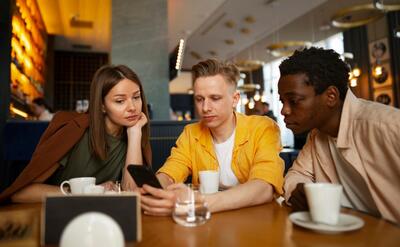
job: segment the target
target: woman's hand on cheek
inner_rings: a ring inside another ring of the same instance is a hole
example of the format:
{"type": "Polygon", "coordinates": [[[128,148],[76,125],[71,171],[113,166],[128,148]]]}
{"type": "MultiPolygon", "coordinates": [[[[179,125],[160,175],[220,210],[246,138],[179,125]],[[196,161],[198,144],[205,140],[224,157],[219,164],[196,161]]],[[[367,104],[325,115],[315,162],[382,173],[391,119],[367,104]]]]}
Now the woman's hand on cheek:
{"type": "Polygon", "coordinates": [[[146,116],[142,111],[140,115],[140,116],[137,122],[133,125],[129,127],[127,127],[127,133],[128,135],[136,133],[141,133],[142,127],[147,124],[148,120],[146,116]]]}
{"type": "Polygon", "coordinates": [[[135,125],[138,125],[138,127],[142,128],[143,126],[147,124],[148,120],[146,116],[143,112],[141,112],[140,117],[138,121],[135,125]]]}

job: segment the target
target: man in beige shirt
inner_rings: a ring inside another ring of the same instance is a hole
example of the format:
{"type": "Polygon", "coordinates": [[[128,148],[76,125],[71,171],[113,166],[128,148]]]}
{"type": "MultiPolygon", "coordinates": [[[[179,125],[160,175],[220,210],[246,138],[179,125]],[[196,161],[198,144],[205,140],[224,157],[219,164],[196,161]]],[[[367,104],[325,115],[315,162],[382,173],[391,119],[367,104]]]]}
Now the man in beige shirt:
{"type": "Polygon", "coordinates": [[[285,118],[286,126],[296,134],[310,131],[307,141],[286,177],[284,186],[286,202],[296,210],[307,210],[307,203],[305,199],[303,187],[303,183],[318,182],[338,183],[343,185],[343,192],[342,205],[399,223],[400,217],[400,111],[395,108],[357,98],[348,88],[348,78],[349,68],[333,50],[325,50],[321,48],[310,48],[302,51],[297,51],[290,57],[281,63],[280,67],[281,77],[278,84],[280,99],[283,103],[282,114],[285,118]]]}

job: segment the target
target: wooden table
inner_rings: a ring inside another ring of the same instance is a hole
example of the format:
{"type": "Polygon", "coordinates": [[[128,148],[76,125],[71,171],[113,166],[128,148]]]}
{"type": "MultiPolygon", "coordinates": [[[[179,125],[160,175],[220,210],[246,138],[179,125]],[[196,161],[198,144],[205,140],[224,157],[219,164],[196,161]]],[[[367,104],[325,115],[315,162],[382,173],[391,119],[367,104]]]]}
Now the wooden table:
{"type": "MultiPolygon", "coordinates": [[[[291,209],[279,206],[275,202],[269,204],[220,213],[213,214],[209,222],[201,226],[193,228],[188,228],[175,224],[171,217],[154,217],[142,215],[142,227],[143,237],[141,243],[128,243],[127,246],[135,246],[139,247],[152,246],[254,246],[332,246],[354,246],[358,247],[367,246],[400,246],[400,227],[383,220],[357,212],[345,209],[341,211],[361,217],[365,222],[364,228],[355,231],[331,235],[318,233],[293,225],[288,218],[291,209]]],[[[21,211],[32,212],[39,218],[41,213],[41,204],[23,204],[4,206],[0,208],[0,213],[21,211]]],[[[11,245],[0,242],[0,246],[38,246],[40,235],[36,234],[36,243],[28,242],[21,245],[11,245]]]]}

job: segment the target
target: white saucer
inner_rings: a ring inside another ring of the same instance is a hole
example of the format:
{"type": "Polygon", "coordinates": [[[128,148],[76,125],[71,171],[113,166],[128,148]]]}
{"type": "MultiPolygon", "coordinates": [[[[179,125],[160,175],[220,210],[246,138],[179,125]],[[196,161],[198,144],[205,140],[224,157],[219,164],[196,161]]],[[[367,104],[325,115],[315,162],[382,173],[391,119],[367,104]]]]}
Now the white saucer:
{"type": "Polygon", "coordinates": [[[351,215],[341,213],[339,216],[339,220],[337,225],[330,225],[322,223],[312,222],[309,212],[296,212],[289,215],[289,219],[295,224],[302,227],[316,231],[324,233],[337,233],[351,231],[359,229],[364,226],[364,222],[361,218],[351,215]]]}

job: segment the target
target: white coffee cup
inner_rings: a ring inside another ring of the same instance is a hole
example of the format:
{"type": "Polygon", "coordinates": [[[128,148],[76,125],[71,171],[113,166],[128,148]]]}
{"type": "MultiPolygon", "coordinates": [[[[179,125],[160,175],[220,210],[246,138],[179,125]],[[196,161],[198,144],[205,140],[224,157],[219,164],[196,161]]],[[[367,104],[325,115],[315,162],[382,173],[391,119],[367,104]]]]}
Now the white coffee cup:
{"type": "Polygon", "coordinates": [[[336,225],[338,222],[340,211],[342,188],[342,186],[338,184],[324,183],[305,183],[304,188],[311,215],[311,219],[315,222],[328,224],[332,225],[336,225]]]}
{"type": "Polygon", "coordinates": [[[200,192],[203,194],[210,194],[218,192],[219,186],[219,171],[215,170],[205,170],[199,172],[200,188],[200,192]]]}
{"type": "Polygon", "coordinates": [[[66,195],[73,194],[84,194],[84,188],[88,186],[92,186],[95,185],[96,181],[96,178],[94,177],[76,177],[78,178],[73,178],[62,182],[60,186],[60,189],[62,193],[66,195]],[[63,187],[66,183],[67,184],[70,186],[71,193],[66,192],[63,187]]]}
{"type": "Polygon", "coordinates": [[[104,194],[105,190],[105,188],[103,186],[99,185],[89,185],[83,188],[83,193],[86,194],[93,194],[91,195],[96,194],[94,195],[104,194]]]}

